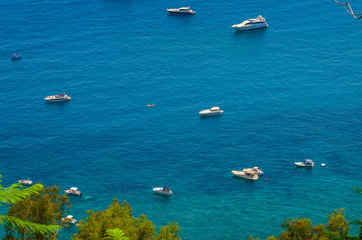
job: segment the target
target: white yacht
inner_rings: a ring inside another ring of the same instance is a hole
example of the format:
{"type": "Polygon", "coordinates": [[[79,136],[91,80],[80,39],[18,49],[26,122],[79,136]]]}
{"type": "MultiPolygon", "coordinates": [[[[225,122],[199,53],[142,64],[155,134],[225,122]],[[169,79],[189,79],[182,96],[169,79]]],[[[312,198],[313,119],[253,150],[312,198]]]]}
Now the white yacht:
{"type": "Polygon", "coordinates": [[[18,182],[23,184],[26,185],[31,185],[34,183],[29,179],[25,180],[19,180],[18,182]]]}
{"type": "Polygon", "coordinates": [[[311,159],[307,159],[303,162],[295,162],[296,167],[314,167],[314,163],[311,159]]]}
{"type": "Polygon", "coordinates": [[[239,177],[251,180],[257,180],[259,178],[258,174],[255,173],[251,171],[246,170],[244,171],[245,170],[240,171],[232,170],[231,173],[238,177],[239,177]]]}
{"type": "Polygon", "coordinates": [[[203,116],[221,115],[223,112],[223,110],[220,110],[220,108],[216,106],[214,107],[200,111],[199,114],[203,116]]]}
{"type": "Polygon", "coordinates": [[[60,93],[60,94],[49,96],[48,96],[45,98],[44,99],[48,102],[59,102],[72,100],[70,99],[72,98],[64,93],[60,93]]]}
{"type": "Polygon", "coordinates": [[[232,29],[233,28],[236,30],[249,30],[253,29],[264,28],[268,27],[268,25],[265,20],[260,14],[257,18],[251,19],[246,20],[239,24],[232,25],[232,29]]]}
{"type": "Polygon", "coordinates": [[[70,195],[73,195],[82,196],[82,192],[77,189],[79,188],[75,187],[71,187],[69,190],[65,190],[65,194],[66,193],[70,195]]]}
{"type": "Polygon", "coordinates": [[[72,215],[68,215],[68,216],[61,219],[63,222],[69,223],[76,224],[77,220],[72,218],[74,217],[72,215]]]}
{"type": "Polygon", "coordinates": [[[257,167],[253,167],[255,168],[246,168],[242,170],[245,171],[249,171],[254,173],[258,175],[258,176],[262,176],[264,173],[262,170],[257,167]]]}
{"type": "Polygon", "coordinates": [[[154,187],[153,190],[155,193],[163,195],[170,195],[168,196],[172,195],[172,192],[170,188],[168,187],[154,187]]]}
{"type": "Polygon", "coordinates": [[[187,15],[191,15],[195,14],[195,11],[191,10],[190,7],[180,7],[182,8],[169,9],[165,9],[171,14],[178,14],[187,15]]]}

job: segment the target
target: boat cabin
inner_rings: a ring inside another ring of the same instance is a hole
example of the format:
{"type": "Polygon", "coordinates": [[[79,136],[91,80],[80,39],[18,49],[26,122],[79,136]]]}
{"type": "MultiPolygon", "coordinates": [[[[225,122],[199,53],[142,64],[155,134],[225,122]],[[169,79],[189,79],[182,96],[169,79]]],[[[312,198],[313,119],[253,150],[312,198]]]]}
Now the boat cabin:
{"type": "Polygon", "coordinates": [[[310,159],[306,159],[304,163],[306,165],[312,165],[315,163],[310,159]]]}

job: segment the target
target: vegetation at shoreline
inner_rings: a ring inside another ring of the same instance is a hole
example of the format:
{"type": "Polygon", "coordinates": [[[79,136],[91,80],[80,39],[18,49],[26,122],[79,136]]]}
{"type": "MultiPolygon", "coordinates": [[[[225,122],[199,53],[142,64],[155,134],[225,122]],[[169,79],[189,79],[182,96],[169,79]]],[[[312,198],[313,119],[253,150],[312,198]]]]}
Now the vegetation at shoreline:
{"type": "Polygon", "coordinates": [[[114,239],[136,239],[173,240],[177,240],[182,239],[179,237],[180,229],[177,223],[170,223],[166,226],[161,227],[158,235],[156,231],[156,228],[150,220],[143,214],[138,218],[132,217],[132,207],[125,201],[120,205],[117,199],[113,199],[112,203],[105,211],[96,211],[90,210],[86,219],[81,221],[78,226],[78,233],[73,236],[72,240],[101,239],[110,239],[108,235],[116,233],[122,238],[111,238],[114,239]]]}
{"type": "MultiPolygon", "coordinates": [[[[5,226],[6,235],[2,240],[42,240],[59,239],[59,232],[62,227],[69,227],[68,223],[61,221],[69,213],[71,206],[69,198],[66,194],[61,194],[60,188],[56,186],[48,187],[44,188],[42,184],[36,184],[25,189],[21,183],[16,183],[7,188],[0,186],[0,202],[9,206],[7,215],[0,215],[0,223],[5,226]]],[[[78,233],[74,234],[72,240],[87,240],[91,239],[110,240],[150,239],[157,240],[182,240],[179,236],[181,230],[177,223],[170,223],[166,226],[161,227],[159,233],[156,232],[156,228],[152,222],[143,214],[137,218],[132,215],[132,208],[125,200],[121,206],[115,198],[109,207],[103,211],[97,211],[89,210],[87,218],[79,222],[78,227],[78,233]]],[[[0,174],[0,183],[2,177],[0,174]]]]}
{"type": "MultiPolygon", "coordinates": [[[[284,221],[281,225],[283,230],[279,236],[269,236],[267,240],[362,240],[362,224],[360,227],[359,236],[350,236],[349,233],[350,224],[356,221],[348,222],[345,217],[344,209],[338,209],[328,216],[328,222],[326,226],[322,224],[318,225],[314,225],[310,220],[306,218],[294,219],[288,219],[284,221]]],[[[259,238],[254,238],[250,235],[249,240],[259,240],[259,238]]]]}
{"type": "MultiPolygon", "coordinates": [[[[8,215],[0,215],[0,223],[5,226],[6,235],[2,240],[43,240],[58,239],[61,228],[70,226],[61,220],[69,213],[71,206],[70,201],[66,194],[61,194],[60,188],[56,186],[48,187],[44,188],[42,184],[36,184],[30,187],[24,188],[21,183],[17,183],[5,188],[0,185],[0,206],[9,206],[8,211],[8,215]]],[[[100,211],[88,210],[86,219],[79,221],[77,233],[73,234],[71,240],[87,240],[91,239],[98,240],[181,240],[180,235],[181,229],[176,222],[169,222],[167,226],[162,226],[157,233],[156,226],[143,213],[137,218],[132,215],[132,207],[125,201],[120,205],[116,197],[107,209],[100,211]]],[[[269,236],[266,240],[362,240],[362,220],[346,221],[344,209],[338,209],[329,215],[327,224],[314,225],[309,219],[305,218],[287,219],[281,225],[283,229],[279,236],[269,236]],[[349,236],[350,224],[356,224],[360,226],[358,236],[349,236]]],[[[353,188],[358,194],[362,194],[362,189],[358,188],[353,188]]],[[[250,235],[249,240],[260,240],[251,236],[250,235]]],[[[2,177],[0,174],[0,183],[2,177]]]]}
{"type": "MultiPolygon", "coordinates": [[[[36,184],[32,186],[24,189],[22,183],[15,183],[10,186],[5,188],[0,184],[0,207],[9,206],[14,206],[18,204],[21,204],[29,199],[33,196],[41,193],[44,187],[40,184],[36,184]]],[[[44,235],[54,232],[60,231],[60,226],[56,225],[48,225],[42,224],[31,219],[27,219],[17,216],[8,213],[8,215],[0,215],[0,223],[6,226],[6,229],[23,229],[24,232],[29,232],[38,233],[44,235]]],[[[13,237],[9,238],[3,238],[6,239],[17,239],[13,237]]],[[[2,182],[2,177],[0,174],[0,182],[2,182]]]]}
{"type": "MultiPolygon", "coordinates": [[[[9,207],[8,214],[9,216],[43,225],[55,225],[63,227],[67,227],[68,225],[60,220],[67,214],[68,214],[71,207],[70,201],[66,195],[60,193],[60,189],[56,186],[43,188],[39,193],[35,193],[21,201],[17,202],[9,207]]],[[[21,226],[14,226],[7,224],[5,226],[6,236],[3,240],[14,239],[35,239],[40,240],[51,239],[55,239],[61,227],[54,231],[43,232],[35,231],[31,231],[21,226]]]]}

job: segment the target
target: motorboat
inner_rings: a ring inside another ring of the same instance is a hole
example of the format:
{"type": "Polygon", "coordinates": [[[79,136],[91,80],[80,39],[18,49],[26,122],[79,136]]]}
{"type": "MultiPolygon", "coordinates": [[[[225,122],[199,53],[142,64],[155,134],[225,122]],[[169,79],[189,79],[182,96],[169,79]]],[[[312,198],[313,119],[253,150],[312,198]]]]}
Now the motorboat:
{"type": "Polygon", "coordinates": [[[236,176],[239,177],[251,180],[257,180],[259,178],[258,174],[254,173],[253,171],[245,170],[240,171],[234,170],[232,170],[231,173],[236,176]]]}
{"type": "Polygon", "coordinates": [[[18,182],[23,184],[26,185],[32,185],[33,183],[30,179],[29,177],[27,180],[19,180],[18,182]]]}
{"type": "Polygon", "coordinates": [[[170,188],[168,187],[154,187],[153,190],[155,193],[163,195],[170,195],[168,196],[172,195],[172,192],[170,188]]]}
{"type": "Polygon", "coordinates": [[[65,190],[65,194],[66,193],[70,195],[73,195],[82,196],[82,192],[77,189],[79,188],[75,187],[71,187],[69,190],[65,190]]]}
{"type": "Polygon", "coordinates": [[[202,116],[206,116],[221,115],[223,112],[223,110],[220,110],[220,108],[216,106],[215,107],[211,107],[211,108],[200,111],[199,114],[202,116]]]}
{"type": "Polygon", "coordinates": [[[69,215],[61,219],[63,222],[68,223],[76,224],[77,220],[72,218],[74,217],[71,215],[69,215]]]}
{"type": "Polygon", "coordinates": [[[322,163],[321,166],[324,167],[327,165],[324,163],[322,163]]]}
{"type": "Polygon", "coordinates": [[[311,159],[307,159],[303,162],[295,162],[295,165],[298,167],[314,167],[314,163],[311,159]]]}
{"type": "Polygon", "coordinates": [[[11,56],[11,60],[18,60],[22,58],[22,54],[19,52],[20,53],[15,53],[11,56]]]}
{"type": "Polygon", "coordinates": [[[60,93],[60,94],[49,96],[48,96],[45,98],[44,99],[48,102],[59,102],[72,100],[70,99],[72,98],[64,93],[60,93]]]}
{"type": "Polygon", "coordinates": [[[254,167],[252,168],[246,168],[242,170],[245,171],[249,171],[254,173],[258,175],[259,176],[265,175],[264,174],[264,172],[260,169],[258,167],[254,167]]]}
{"type": "Polygon", "coordinates": [[[249,30],[253,29],[264,28],[268,27],[268,25],[265,20],[260,14],[257,18],[251,19],[246,20],[241,23],[230,26],[236,30],[249,30]]]}
{"type": "Polygon", "coordinates": [[[171,14],[176,14],[187,15],[191,15],[195,14],[195,11],[191,10],[190,7],[180,7],[182,8],[169,9],[165,9],[171,14]]]}

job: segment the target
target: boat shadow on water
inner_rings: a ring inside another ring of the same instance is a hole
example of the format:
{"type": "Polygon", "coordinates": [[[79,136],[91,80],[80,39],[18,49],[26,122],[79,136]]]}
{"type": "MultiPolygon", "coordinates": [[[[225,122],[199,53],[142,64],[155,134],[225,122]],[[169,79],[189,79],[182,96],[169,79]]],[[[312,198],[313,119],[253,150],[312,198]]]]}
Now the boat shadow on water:
{"type": "Polygon", "coordinates": [[[215,119],[215,120],[220,118],[222,115],[221,114],[219,115],[205,115],[199,116],[199,119],[202,120],[211,119],[209,120],[214,119],[215,119]]]}
{"type": "Polygon", "coordinates": [[[154,194],[154,198],[156,201],[160,201],[164,203],[168,203],[171,199],[171,195],[161,195],[156,193],[154,194]]]}
{"type": "Polygon", "coordinates": [[[235,37],[241,37],[253,39],[260,38],[260,37],[265,35],[267,30],[267,28],[260,28],[258,29],[253,29],[242,31],[235,31],[234,34],[235,37]]]}
{"type": "Polygon", "coordinates": [[[50,102],[46,101],[45,104],[48,105],[54,105],[63,106],[69,103],[71,101],[66,101],[54,102],[50,102]]]}
{"type": "Polygon", "coordinates": [[[236,176],[232,176],[232,178],[238,181],[241,181],[250,183],[254,184],[257,182],[254,180],[248,179],[236,176]]]}

